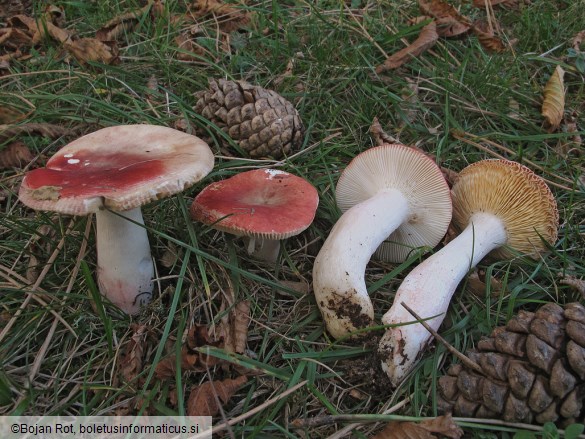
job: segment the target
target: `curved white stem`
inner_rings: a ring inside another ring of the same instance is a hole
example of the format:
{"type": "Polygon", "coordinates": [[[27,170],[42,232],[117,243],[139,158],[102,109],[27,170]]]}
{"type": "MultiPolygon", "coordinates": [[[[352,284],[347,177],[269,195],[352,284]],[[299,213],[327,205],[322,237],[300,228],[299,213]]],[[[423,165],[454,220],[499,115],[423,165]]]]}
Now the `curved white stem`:
{"type": "Polygon", "coordinates": [[[407,199],[396,189],[388,189],[380,192],[362,203],[355,205],[344,213],[334,226],[315,260],[313,271],[313,287],[317,302],[329,332],[336,339],[356,330],[371,325],[374,315],[372,303],[367,292],[364,278],[366,266],[372,254],[383,241],[407,218],[409,211],[407,199]]]}
{"type": "Polygon", "coordinates": [[[144,224],[140,208],[130,210],[116,214],[104,209],[96,212],[97,243],[98,281],[100,292],[121,309],[129,314],[135,314],[139,312],[141,306],[146,304],[150,301],[154,285],[152,280],[154,276],[154,271],[146,229],[135,224],[125,218],[130,219],[140,224],[144,224]]]}
{"type": "MultiPolygon", "coordinates": [[[[496,216],[486,213],[477,213],[471,217],[469,224],[461,234],[438,252],[427,259],[410,272],[399,287],[392,306],[382,319],[383,324],[401,324],[417,320],[400,304],[404,302],[423,319],[436,316],[425,322],[436,331],[441,325],[453,294],[463,277],[484,257],[492,250],[505,244],[507,240],[507,234],[503,222],[496,216]]],[[[383,358],[382,367],[387,373],[394,385],[398,385],[415,364],[420,354],[432,336],[421,324],[415,323],[388,329],[379,344],[379,352],[383,358]]]]}

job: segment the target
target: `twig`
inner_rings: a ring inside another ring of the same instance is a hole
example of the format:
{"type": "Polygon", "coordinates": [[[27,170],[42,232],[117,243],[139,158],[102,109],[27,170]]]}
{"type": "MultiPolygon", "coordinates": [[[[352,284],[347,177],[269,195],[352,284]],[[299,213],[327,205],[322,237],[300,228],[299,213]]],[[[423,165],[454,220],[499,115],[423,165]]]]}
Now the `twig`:
{"type": "Polygon", "coordinates": [[[479,365],[460,352],[452,346],[441,336],[433,329],[413,310],[407,305],[403,302],[400,304],[412,315],[416,318],[419,323],[425,327],[433,336],[438,341],[445,346],[448,351],[459,359],[468,367],[484,376],[484,373],[480,365],[479,365]]]}

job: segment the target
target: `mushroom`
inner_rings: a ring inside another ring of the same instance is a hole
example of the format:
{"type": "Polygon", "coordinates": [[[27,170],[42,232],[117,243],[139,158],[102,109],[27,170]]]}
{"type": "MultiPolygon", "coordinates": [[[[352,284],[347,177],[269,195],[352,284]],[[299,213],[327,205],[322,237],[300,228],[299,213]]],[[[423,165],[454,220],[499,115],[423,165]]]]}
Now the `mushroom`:
{"type": "MultiPolygon", "coordinates": [[[[382,322],[386,325],[401,324],[417,320],[401,305],[406,304],[432,328],[436,331],[442,322],[452,296],[463,277],[483,258],[491,251],[493,256],[507,258],[518,252],[534,256],[547,249],[545,243],[554,243],[557,237],[558,215],[555,199],[545,182],[524,166],[508,160],[496,159],[480,161],[469,166],[462,171],[452,189],[454,211],[453,224],[463,232],[440,250],[412,270],[400,285],[391,308],[383,317],[382,322]]],[[[382,366],[395,386],[399,384],[415,364],[425,346],[431,340],[431,335],[420,322],[388,328],[379,345],[379,352],[383,359],[382,366]]]]}
{"type": "Polygon", "coordinates": [[[105,128],[82,137],[63,147],[47,162],[46,167],[28,172],[23,179],[18,198],[27,206],[37,210],[47,210],[73,215],[96,214],[96,234],[98,281],[100,292],[113,303],[128,314],[137,314],[141,306],[149,302],[152,295],[154,271],[147,234],[142,217],[140,205],[177,193],[197,182],[213,169],[214,157],[208,145],[197,137],[166,127],[147,125],[128,125],[105,128]]]}
{"type": "Polygon", "coordinates": [[[413,249],[423,246],[435,247],[445,234],[451,219],[452,209],[449,188],[438,166],[424,154],[404,145],[394,144],[386,144],[367,150],[353,159],[340,176],[336,189],[336,200],[343,214],[334,226],[315,260],[313,271],[313,287],[317,302],[328,330],[333,337],[340,338],[371,324],[374,317],[373,306],[366,289],[364,275],[367,263],[376,249],[385,241],[387,259],[398,262],[405,260],[413,249]]]}
{"type": "Polygon", "coordinates": [[[197,195],[191,207],[191,215],[193,219],[211,226],[215,229],[238,236],[243,236],[249,238],[248,253],[258,259],[273,263],[276,261],[280,247],[280,240],[299,234],[308,227],[313,221],[319,200],[317,191],[312,185],[302,178],[280,170],[268,169],[257,169],[237,174],[230,178],[210,184],[197,195]]]}

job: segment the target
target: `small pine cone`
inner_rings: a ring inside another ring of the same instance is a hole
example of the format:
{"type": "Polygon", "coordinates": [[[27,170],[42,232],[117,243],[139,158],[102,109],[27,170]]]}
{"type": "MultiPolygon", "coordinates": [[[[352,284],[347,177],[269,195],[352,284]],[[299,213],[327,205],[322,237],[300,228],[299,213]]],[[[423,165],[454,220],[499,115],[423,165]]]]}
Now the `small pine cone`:
{"type": "Polygon", "coordinates": [[[451,412],[456,416],[503,419],[511,422],[538,423],[555,422],[562,426],[576,422],[583,422],[585,389],[585,307],[578,303],[567,304],[564,308],[556,304],[550,303],[542,306],[535,312],[521,311],[510,320],[506,326],[495,328],[490,337],[479,341],[477,349],[468,353],[468,357],[481,367],[483,374],[459,364],[450,367],[446,375],[438,379],[438,406],[441,412],[451,412]]]}
{"type": "Polygon", "coordinates": [[[275,159],[279,159],[294,152],[300,148],[304,134],[304,127],[297,111],[292,104],[274,91],[255,86],[243,81],[232,81],[220,79],[209,81],[210,89],[196,93],[197,102],[194,108],[197,113],[203,116],[218,126],[236,142],[252,158],[271,157],[275,159]]]}

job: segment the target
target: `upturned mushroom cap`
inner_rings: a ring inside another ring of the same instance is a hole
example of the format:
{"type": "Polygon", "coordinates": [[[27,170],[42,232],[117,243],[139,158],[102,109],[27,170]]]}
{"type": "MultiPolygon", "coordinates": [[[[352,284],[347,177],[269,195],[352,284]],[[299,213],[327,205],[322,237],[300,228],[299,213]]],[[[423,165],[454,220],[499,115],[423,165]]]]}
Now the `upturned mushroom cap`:
{"type": "Polygon", "coordinates": [[[378,258],[391,262],[403,262],[413,249],[422,246],[435,247],[444,236],[451,220],[452,208],[449,188],[439,168],[430,158],[410,147],[394,144],[385,144],[365,151],[352,160],[341,175],[336,188],[337,203],[342,212],[370,198],[382,189],[397,189],[407,198],[410,212],[408,219],[399,227],[381,244],[376,252],[378,258]]]}
{"type": "Polygon", "coordinates": [[[241,173],[225,180],[213,183],[202,190],[195,199],[191,207],[192,218],[205,224],[212,225],[215,229],[240,236],[246,236],[274,240],[284,239],[299,234],[313,222],[319,199],[317,191],[311,184],[299,177],[283,171],[268,169],[258,169],[241,173]]]}
{"type": "Polygon", "coordinates": [[[197,137],[169,128],[150,125],[127,125],[104,128],[75,140],[58,151],[47,163],[46,167],[28,172],[23,179],[19,195],[20,200],[29,207],[39,210],[48,210],[75,215],[83,215],[97,211],[102,206],[118,211],[130,210],[149,202],[179,192],[198,181],[213,169],[214,157],[208,145],[197,137]]]}
{"type": "Polygon", "coordinates": [[[488,159],[471,164],[462,171],[452,189],[454,210],[453,221],[458,228],[463,229],[467,226],[472,215],[479,212],[491,213],[503,221],[507,235],[507,245],[492,251],[493,257],[506,258],[513,256],[510,248],[521,253],[534,255],[546,249],[543,241],[553,244],[556,240],[559,216],[555,199],[545,182],[528,168],[518,163],[502,159],[488,159]]]}

